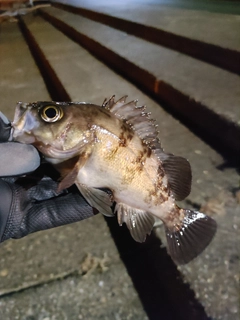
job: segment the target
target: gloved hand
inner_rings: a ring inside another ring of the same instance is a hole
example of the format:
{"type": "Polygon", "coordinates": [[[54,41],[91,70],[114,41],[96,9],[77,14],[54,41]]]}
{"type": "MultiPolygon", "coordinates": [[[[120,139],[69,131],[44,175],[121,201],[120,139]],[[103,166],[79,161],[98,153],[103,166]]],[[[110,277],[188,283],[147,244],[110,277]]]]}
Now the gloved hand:
{"type": "Polygon", "coordinates": [[[18,177],[26,174],[32,172],[39,167],[37,171],[45,173],[46,166],[40,164],[40,158],[38,152],[33,146],[12,142],[7,142],[10,135],[11,125],[5,116],[0,111],[0,178],[0,208],[0,243],[10,238],[20,238],[34,232],[51,228],[71,223],[85,219],[94,215],[93,209],[87,203],[77,190],[74,187],[57,194],[57,183],[48,176],[43,176],[40,181],[37,181],[37,173],[32,176],[18,177]]]}

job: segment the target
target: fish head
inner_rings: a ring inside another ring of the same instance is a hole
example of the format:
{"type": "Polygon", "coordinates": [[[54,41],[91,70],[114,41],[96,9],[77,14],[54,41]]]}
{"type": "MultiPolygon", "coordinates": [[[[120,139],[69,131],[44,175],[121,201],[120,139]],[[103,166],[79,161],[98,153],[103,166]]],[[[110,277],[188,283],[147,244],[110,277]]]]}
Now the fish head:
{"type": "Polygon", "coordinates": [[[19,102],[16,107],[14,118],[12,125],[12,140],[36,146],[43,155],[49,155],[51,148],[55,150],[62,151],[69,150],[75,147],[82,140],[86,139],[86,132],[88,131],[87,120],[81,112],[81,104],[76,105],[72,103],[58,102],[41,102],[27,103],[19,102]]]}

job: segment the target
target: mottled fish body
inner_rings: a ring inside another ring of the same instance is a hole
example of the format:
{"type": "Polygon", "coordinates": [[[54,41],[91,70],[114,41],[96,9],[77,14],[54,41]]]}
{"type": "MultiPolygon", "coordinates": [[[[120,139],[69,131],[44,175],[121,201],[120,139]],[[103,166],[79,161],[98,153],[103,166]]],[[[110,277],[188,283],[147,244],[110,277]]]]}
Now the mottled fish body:
{"type": "Polygon", "coordinates": [[[184,158],[164,153],[159,141],[155,123],[145,111],[145,107],[136,105],[137,101],[126,102],[126,96],[115,102],[113,97],[104,102],[102,106],[85,103],[38,102],[34,103],[18,103],[15,113],[12,136],[15,141],[33,144],[43,154],[47,161],[53,164],[60,173],[62,178],[59,184],[59,190],[66,188],[75,183],[89,204],[105,215],[112,216],[112,201],[116,202],[115,213],[117,213],[119,225],[126,224],[132,236],[136,241],[143,242],[151,231],[156,217],[162,220],[165,226],[169,253],[174,261],[179,264],[187,263],[199,254],[210,242],[216,231],[216,224],[213,219],[199,212],[179,208],[174,202],[182,200],[190,193],[191,183],[191,169],[188,161],[184,158]],[[101,189],[110,189],[111,195],[105,192],[101,189]]]}

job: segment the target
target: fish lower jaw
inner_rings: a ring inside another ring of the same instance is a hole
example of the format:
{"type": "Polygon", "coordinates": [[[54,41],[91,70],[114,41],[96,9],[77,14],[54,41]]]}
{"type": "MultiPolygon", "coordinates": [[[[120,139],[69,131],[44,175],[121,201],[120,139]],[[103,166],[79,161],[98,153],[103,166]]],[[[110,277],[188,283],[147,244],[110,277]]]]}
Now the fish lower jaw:
{"type": "Polygon", "coordinates": [[[60,163],[65,161],[66,160],[68,159],[63,159],[65,160],[62,159],[52,158],[45,156],[44,157],[47,162],[53,164],[51,165],[55,165],[60,164],[60,163]]]}
{"type": "Polygon", "coordinates": [[[11,140],[9,141],[14,141],[23,143],[28,144],[33,144],[36,140],[34,136],[32,136],[30,132],[26,132],[19,134],[17,133],[19,132],[13,131],[13,133],[11,133],[10,138],[11,140]]]}

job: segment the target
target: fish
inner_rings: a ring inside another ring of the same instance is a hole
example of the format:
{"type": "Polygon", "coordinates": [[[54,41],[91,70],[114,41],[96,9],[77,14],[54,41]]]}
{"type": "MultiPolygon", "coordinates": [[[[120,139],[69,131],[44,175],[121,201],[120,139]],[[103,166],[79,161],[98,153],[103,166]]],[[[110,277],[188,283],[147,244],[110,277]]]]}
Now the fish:
{"type": "Polygon", "coordinates": [[[100,105],[84,102],[54,102],[42,101],[30,103],[19,102],[16,107],[14,118],[12,124],[12,137],[13,141],[30,144],[36,147],[46,160],[54,166],[61,176],[58,186],[59,191],[69,187],[75,184],[83,196],[90,205],[104,215],[110,217],[117,215],[117,219],[120,226],[125,223],[135,241],[144,242],[152,230],[156,219],[160,219],[164,224],[167,241],[167,250],[175,264],[186,264],[196,257],[208,246],[215,234],[217,227],[215,220],[203,213],[193,210],[181,208],[175,203],[186,198],[191,190],[192,177],[190,164],[185,158],[164,152],[162,148],[156,123],[147,111],[146,106],[138,105],[137,99],[126,103],[127,95],[116,101],[114,95],[100,105]]]}

